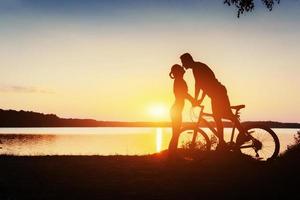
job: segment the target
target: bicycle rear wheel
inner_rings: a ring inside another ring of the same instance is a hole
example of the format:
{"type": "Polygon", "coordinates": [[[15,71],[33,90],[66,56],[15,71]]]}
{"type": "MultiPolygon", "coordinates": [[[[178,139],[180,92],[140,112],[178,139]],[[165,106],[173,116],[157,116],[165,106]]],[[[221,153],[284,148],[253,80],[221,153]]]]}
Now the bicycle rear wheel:
{"type": "Polygon", "coordinates": [[[196,158],[199,157],[203,156],[203,152],[209,151],[211,148],[211,143],[210,139],[206,133],[202,130],[200,128],[196,128],[192,129],[187,127],[188,128],[183,128],[180,133],[178,145],[178,152],[182,155],[186,157],[196,158]]]}
{"type": "Polygon", "coordinates": [[[237,144],[241,153],[250,156],[255,159],[262,161],[269,161],[273,160],[278,156],[280,147],[280,143],[278,138],[274,131],[270,128],[266,126],[260,125],[252,125],[248,126],[245,126],[245,131],[249,134],[251,139],[243,142],[244,134],[240,133],[237,137],[237,144]]]}

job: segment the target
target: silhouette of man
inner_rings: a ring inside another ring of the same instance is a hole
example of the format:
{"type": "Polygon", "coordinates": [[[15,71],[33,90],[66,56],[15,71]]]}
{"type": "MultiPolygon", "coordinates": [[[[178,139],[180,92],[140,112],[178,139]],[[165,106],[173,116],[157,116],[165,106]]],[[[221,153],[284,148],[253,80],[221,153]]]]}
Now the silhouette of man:
{"type": "Polygon", "coordinates": [[[244,133],[244,130],[236,116],[233,113],[230,107],[230,104],[226,88],[216,79],[215,75],[211,69],[205,64],[200,62],[195,62],[191,55],[188,53],[181,55],[180,57],[182,64],[185,69],[192,69],[195,81],[195,99],[199,105],[201,104],[206,95],[210,97],[211,101],[211,105],[214,118],[217,128],[218,136],[219,140],[219,144],[218,148],[223,149],[226,145],[224,139],[222,118],[228,119],[235,123],[239,131],[244,133]],[[201,96],[198,101],[200,90],[202,90],[201,96]]]}

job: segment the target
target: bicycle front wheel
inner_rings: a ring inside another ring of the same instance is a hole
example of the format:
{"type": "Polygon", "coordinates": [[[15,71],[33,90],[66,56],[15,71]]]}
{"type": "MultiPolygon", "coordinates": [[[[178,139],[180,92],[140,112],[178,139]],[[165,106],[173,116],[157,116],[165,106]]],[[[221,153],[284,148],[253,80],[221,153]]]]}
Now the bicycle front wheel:
{"type": "Polygon", "coordinates": [[[266,126],[260,125],[251,125],[249,126],[245,126],[245,131],[249,134],[251,139],[244,141],[243,140],[244,136],[245,135],[240,133],[237,137],[237,143],[241,152],[242,153],[252,157],[253,158],[262,161],[269,161],[273,160],[278,156],[280,148],[280,143],[278,138],[274,131],[270,128],[266,126]]]}
{"type": "Polygon", "coordinates": [[[192,129],[187,127],[182,129],[180,135],[178,145],[178,149],[181,154],[183,154],[183,156],[195,158],[203,155],[203,152],[209,151],[211,148],[211,143],[210,139],[206,133],[202,130],[200,128],[196,128],[192,129]]]}

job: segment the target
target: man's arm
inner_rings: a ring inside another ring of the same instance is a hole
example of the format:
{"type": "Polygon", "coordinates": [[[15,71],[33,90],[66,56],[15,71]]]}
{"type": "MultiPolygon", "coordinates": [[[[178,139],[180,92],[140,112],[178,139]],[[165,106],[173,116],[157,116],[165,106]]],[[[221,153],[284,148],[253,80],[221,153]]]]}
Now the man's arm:
{"type": "Polygon", "coordinates": [[[199,83],[196,82],[195,85],[195,97],[194,97],[197,102],[198,98],[200,91],[200,87],[199,83]]]}
{"type": "Polygon", "coordinates": [[[200,105],[204,99],[206,95],[206,93],[202,88],[202,93],[200,99],[198,100],[199,95],[200,91],[200,87],[201,88],[199,84],[197,82],[195,85],[195,99],[196,105],[200,105]]]}
{"type": "Polygon", "coordinates": [[[206,92],[202,90],[202,94],[201,97],[197,102],[198,105],[200,105],[204,99],[206,95],[206,92]]]}
{"type": "Polygon", "coordinates": [[[193,106],[198,102],[190,95],[191,94],[186,93],[185,98],[189,100],[193,106]]]}

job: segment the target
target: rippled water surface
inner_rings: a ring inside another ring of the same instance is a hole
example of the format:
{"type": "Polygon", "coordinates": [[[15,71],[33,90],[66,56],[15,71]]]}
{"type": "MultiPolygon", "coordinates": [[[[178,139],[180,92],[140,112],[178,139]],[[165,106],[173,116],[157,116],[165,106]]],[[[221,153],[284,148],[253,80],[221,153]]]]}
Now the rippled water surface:
{"type": "MultiPolygon", "coordinates": [[[[150,154],[167,149],[171,134],[171,128],[100,128],[0,128],[0,154],[21,155],[141,155],[150,154]]],[[[273,129],[278,136],[281,144],[280,152],[284,152],[288,146],[294,142],[293,136],[297,134],[297,129],[273,129]]],[[[225,129],[225,138],[230,138],[230,129],[225,129]]]]}

